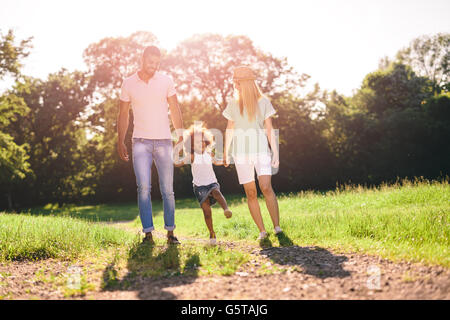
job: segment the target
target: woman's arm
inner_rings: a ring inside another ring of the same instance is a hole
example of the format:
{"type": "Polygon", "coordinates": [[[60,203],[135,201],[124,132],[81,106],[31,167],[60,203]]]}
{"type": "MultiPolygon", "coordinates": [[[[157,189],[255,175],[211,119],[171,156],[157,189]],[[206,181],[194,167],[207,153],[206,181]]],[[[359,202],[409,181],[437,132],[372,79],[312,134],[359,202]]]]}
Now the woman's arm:
{"type": "Polygon", "coordinates": [[[272,161],[271,165],[275,168],[278,168],[279,164],[279,152],[275,134],[273,126],[271,116],[264,121],[265,131],[268,138],[269,143],[273,153],[272,161]]]}
{"type": "Polygon", "coordinates": [[[234,121],[230,120],[228,120],[226,129],[225,140],[224,159],[224,166],[227,167],[228,167],[230,163],[229,152],[230,146],[232,141],[234,128],[234,121]]]}

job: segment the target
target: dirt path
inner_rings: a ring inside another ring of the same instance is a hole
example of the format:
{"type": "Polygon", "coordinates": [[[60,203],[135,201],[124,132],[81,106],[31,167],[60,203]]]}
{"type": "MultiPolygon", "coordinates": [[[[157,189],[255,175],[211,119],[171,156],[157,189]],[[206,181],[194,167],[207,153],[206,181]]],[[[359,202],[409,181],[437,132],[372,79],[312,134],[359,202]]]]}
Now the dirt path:
{"type": "MultiPolygon", "coordinates": [[[[378,257],[359,254],[344,254],[321,248],[292,246],[263,248],[243,243],[219,242],[219,245],[232,249],[246,251],[253,258],[232,276],[202,276],[196,277],[176,276],[157,279],[137,277],[124,288],[103,291],[99,288],[88,288],[83,296],[68,297],[66,292],[61,291],[56,284],[66,281],[61,275],[68,272],[69,263],[47,260],[34,263],[30,262],[13,262],[0,265],[0,298],[9,299],[62,299],[66,298],[89,299],[309,299],[450,299],[450,270],[443,267],[406,263],[396,263],[378,257]],[[270,270],[269,274],[259,275],[256,271],[263,269],[270,270]]],[[[204,241],[200,239],[180,238],[181,241],[204,241]]],[[[101,279],[100,269],[98,274],[93,274],[88,277],[101,279]]],[[[161,232],[155,236],[164,237],[161,232]]]]}

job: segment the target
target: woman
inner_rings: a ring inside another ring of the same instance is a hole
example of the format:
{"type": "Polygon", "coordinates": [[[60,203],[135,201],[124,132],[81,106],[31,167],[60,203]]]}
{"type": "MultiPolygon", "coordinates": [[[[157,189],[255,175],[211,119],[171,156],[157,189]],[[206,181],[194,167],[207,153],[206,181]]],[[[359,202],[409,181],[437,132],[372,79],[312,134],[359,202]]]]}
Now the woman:
{"type": "Polygon", "coordinates": [[[233,145],[231,152],[233,157],[239,181],[244,187],[250,213],[260,232],[258,239],[263,241],[267,236],[257,197],[257,192],[254,175],[256,169],[259,185],[264,197],[276,234],[282,232],[279,223],[279,211],[277,199],[271,184],[272,167],[278,168],[279,162],[279,155],[271,118],[275,111],[269,99],[263,95],[255,82],[256,78],[252,70],[244,66],[234,68],[233,77],[236,97],[230,101],[223,112],[223,116],[228,120],[225,142],[225,166],[230,165],[230,146],[233,145]],[[271,158],[268,140],[272,151],[271,158]]]}

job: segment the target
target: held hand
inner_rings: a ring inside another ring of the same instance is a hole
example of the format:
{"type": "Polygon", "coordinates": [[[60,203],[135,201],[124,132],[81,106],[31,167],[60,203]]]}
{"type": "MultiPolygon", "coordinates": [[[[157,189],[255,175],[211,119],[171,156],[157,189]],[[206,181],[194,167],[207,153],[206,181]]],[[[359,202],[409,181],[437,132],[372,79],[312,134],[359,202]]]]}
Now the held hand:
{"type": "Polygon", "coordinates": [[[223,163],[224,167],[228,167],[230,164],[230,157],[227,155],[226,155],[223,161],[223,163]]]}
{"type": "Polygon", "coordinates": [[[174,151],[177,150],[178,150],[178,152],[183,149],[183,138],[181,135],[178,140],[174,145],[173,147],[174,151]]]}
{"type": "MultiPolygon", "coordinates": [[[[177,153],[179,153],[182,149],[183,151],[183,138],[181,135],[178,139],[178,140],[173,146],[173,150],[174,154],[177,153]]],[[[173,143],[173,140],[172,141],[173,143]]]]}
{"type": "Polygon", "coordinates": [[[119,155],[122,160],[127,162],[129,161],[129,157],[125,143],[121,142],[118,142],[118,151],[119,155]]]}
{"type": "Polygon", "coordinates": [[[182,145],[183,138],[181,137],[180,136],[178,142],[176,142],[173,148],[173,153],[172,157],[174,161],[174,163],[177,167],[177,164],[179,164],[180,156],[180,151],[184,150],[183,149],[183,143],[182,145]]]}
{"type": "Polygon", "coordinates": [[[184,162],[180,160],[174,160],[174,166],[176,167],[180,167],[184,165],[184,162]]]}
{"type": "Polygon", "coordinates": [[[273,154],[271,164],[272,167],[277,168],[279,167],[279,155],[277,154],[273,154]]]}

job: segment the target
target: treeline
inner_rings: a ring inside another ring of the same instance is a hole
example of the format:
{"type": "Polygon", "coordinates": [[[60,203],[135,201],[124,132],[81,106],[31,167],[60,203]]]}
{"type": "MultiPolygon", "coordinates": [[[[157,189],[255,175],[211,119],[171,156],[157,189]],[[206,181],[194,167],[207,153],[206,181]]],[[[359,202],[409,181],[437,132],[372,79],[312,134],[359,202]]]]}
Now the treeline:
{"type": "MultiPolygon", "coordinates": [[[[280,131],[280,171],[272,178],[276,192],[295,192],[306,189],[328,189],[343,183],[377,184],[407,177],[437,178],[448,175],[450,164],[450,102],[448,68],[450,34],[423,36],[412,41],[409,47],[400,50],[394,59],[382,58],[379,69],[365,76],[359,89],[350,97],[321,90],[317,83],[312,91],[304,92],[309,76],[297,73],[284,58],[278,58],[256,47],[248,37],[202,34],[183,41],[172,51],[164,52],[161,69],[174,78],[186,127],[198,119],[209,127],[224,130],[227,123],[221,114],[233,92],[231,77],[233,66],[248,64],[257,72],[261,88],[270,98],[277,111],[273,123],[280,131]]],[[[156,37],[148,32],[137,32],[128,37],[103,39],[85,49],[83,55],[88,68],[86,72],[61,70],[45,79],[37,79],[21,74],[21,62],[31,51],[31,38],[18,42],[11,31],[0,37],[0,78],[15,77],[15,85],[0,96],[0,208],[16,208],[48,203],[133,201],[136,197],[136,187],[132,164],[121,161],[116,152],[116,125],[119,89],[123,78],[137,70],[142,49],[149,44],[158,44],[156,37]]],[[[234,168],[215,167],[224,194],[242,193],[234,168]]],[[[192,196],[190,167],[175,168],[175,193],[177,197],[192,196]]],[[[152,197],[159,197],[157,175],[154,169],[152,197]]],[[[131,152],[132,115],[127,140],[131,152]]]]}

